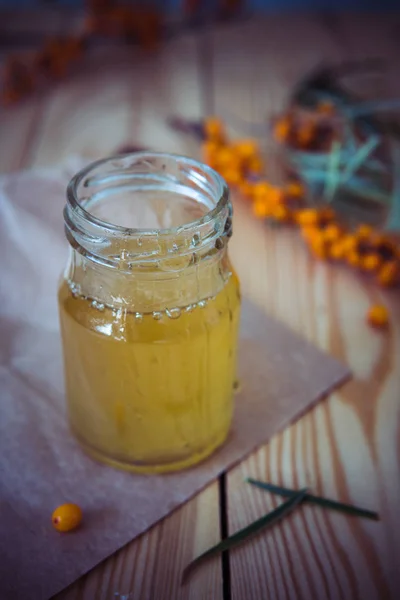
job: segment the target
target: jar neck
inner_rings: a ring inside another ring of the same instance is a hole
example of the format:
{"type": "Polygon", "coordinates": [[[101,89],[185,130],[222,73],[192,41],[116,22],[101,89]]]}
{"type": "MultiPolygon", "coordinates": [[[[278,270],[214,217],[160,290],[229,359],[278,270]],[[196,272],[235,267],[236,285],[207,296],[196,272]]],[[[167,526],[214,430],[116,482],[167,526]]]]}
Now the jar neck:
{"type": "Polygon", "coordinates": [[[221,290],[230,274],[230,268],[227,256],[227,242],[232,233],[232,210],[226,185],[219,175],[204,165],[183,157],[154,153],[139,153],[98,162],[77,174],[70,183],[67,193],[67,204],[64,211],[66,235],[72,247],[71,258],[66,275],[72,292],[112,307],[129,307],[142,312],[153,311],[172,306],[182,307],[213,297],[221,290]]]}
{"type": "Polygon", "coordinates": [[[72,247],[79,253],[98,264],[128,273],[139,269],[175,270],[175,258],[188,264],[199,262],[215,248],[219,250],[223,248],[231,234],[232,222],[232,209],[226,184],[216,172],[196,161],[180,156],[143,152],[97,162],[78,173],[71,181],[67,190],[67,202],[64,213],[66,235],[72,247]]]}
{"type": "Polygon", "coordinates": [[[226,247],[212,254],[207,259],[179,270],[165,272],[158,270],[139,269],[135,272],[126,273],[108,268],[98,264],[80,254],[76,250],[72,250],[70,260],[65,274],[65,278],[73,295],[85,298],[95,306],[123,309],[131,312],[148,313],[156,311],[163,311],[168,308],[186,308],[212,299],[224,288],[232,273],[226,247]]]}

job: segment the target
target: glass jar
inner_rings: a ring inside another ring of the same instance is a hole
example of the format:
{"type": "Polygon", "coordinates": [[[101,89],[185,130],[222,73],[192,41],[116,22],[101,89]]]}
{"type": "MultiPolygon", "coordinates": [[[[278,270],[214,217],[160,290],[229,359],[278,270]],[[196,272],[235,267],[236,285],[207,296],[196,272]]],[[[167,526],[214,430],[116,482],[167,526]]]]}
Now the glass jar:
{"type": "Polygon", "coordinates": [[[70,258],[59,291],[59,301],[68,411],[72,431],[85,450],[95,458],[117,467],[140,472],[164,472],[191,466],[208,456],[226,440],[232,417],[240,296],[238,281],[227,256],[227,243],[232,232],[232,210],[226,185],[222,178],[207,166],[184,157],[158,153],[141,152],[99,161],[82,170],[69,183],[64,214],[66,235],[71,246],[70,258]]]}

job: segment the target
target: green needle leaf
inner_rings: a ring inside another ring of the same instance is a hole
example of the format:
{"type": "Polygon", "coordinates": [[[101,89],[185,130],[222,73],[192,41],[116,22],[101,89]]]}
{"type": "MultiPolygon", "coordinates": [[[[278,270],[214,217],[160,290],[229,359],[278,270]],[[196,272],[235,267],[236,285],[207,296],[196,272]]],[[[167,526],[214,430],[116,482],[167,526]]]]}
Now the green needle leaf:
{"type": "MultiPolygon", "coordinates": [[[[320,506],[326,508],[343,512],[347,514],[375,520],[379,520],[379,516],[376,512],[350,505],[349,505],[325,498],[312,495],[307,493],[303,498],[304,502],[309,502],[320,506]]],[[[285,497],[294,497],[294,495],[298,493],[297,491],[282,487],[269,483],[259,481],[251,478],[247,478],[246,481],[257,487],[285,497]]]]}
{"type": "Polygon", "coordinates": [[[332,201],[338,186],[339,178],[339,170],[341,159],[342,145],[337,141],[332,142],[332,149],[329,155],[328,160],[328,167],[326,180],[324,189],[323,194],[327,201],[330,202],[332,201]]]}
{"type": "Polygon", "coordinates": [[[362,165],[379,144],[380,140],[379,136],[371,136],[365,144],[360,147],[354,155],[349,161],[347,166],[344,171],[344,179],[346,180],[350,178],[362,165]]]}
{"type": "Polygon", "coordinates": [[[272,511],[231,536],[223,540],[202,554],[191,562],[184,570],[182,576],[182,585],[194,569],[206,560],[222,552],[237,546],[262,530],[272,525],[286,516],[303,501],[307,493],[306,489],[291,493],[291,498],[272,511]]]}

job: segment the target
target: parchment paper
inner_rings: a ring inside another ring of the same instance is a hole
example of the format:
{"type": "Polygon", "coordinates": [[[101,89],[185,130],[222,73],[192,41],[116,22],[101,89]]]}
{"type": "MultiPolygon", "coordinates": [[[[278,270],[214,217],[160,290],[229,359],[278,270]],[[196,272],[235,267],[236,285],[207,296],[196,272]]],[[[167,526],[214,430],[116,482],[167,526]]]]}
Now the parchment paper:
{"type": "Polygon", "coordinates": [[[57,282],[66,261],[67,244],[64,239],[62,212],[66,184],[70,177],[82,164],[77,157],[61,170],[31,171],[0,177],[0,340],[0,599],[5,600],[40,600],[50,597],[159,520],[296,418],[320,398],[349,375],[347,369],[303,340],[247,302],[243,306],[239,364],[242,390],[236,397],[236,410],[231,434],[227,443],[211,458],[196,468],[168,476],[142,476],[127,474],[96,463],[84,455],[69,433],[65,417],[63,383],[56,299],[57,282]],[[55,507],[67,501],[77,502],[82,508],[85,516],[84,526],[72,534],[62,536],[52,528],[50,517],[55,507]]]}

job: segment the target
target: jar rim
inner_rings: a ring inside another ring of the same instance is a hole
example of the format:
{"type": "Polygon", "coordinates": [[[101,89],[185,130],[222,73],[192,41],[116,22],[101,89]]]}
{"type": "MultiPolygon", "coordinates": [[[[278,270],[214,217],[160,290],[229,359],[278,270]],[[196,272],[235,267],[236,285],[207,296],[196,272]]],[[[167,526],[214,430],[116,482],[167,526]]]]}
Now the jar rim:
{"type": "Polygon", "coordinates": [[[156,232],[160,235],[170,235],[178,232],[184,232],[213,221],[223,210],[229,206],[229,189],[224,179],[213,169],[204,163],[180,154],[146,150],[113,155],[90,163],[75,174],[68,183],[66,192],[67,204],[72,211],[93,226],[98,227],[111,234],[131,237],[136,235],[141,236],[152,235],[156,232]],[[167,228],[154,229],[130,227],[114,224],[95,216],[80,203],[77,193],[78,187],[91,172],[97,168],[117,160],[124,160],[130,158],[140,160],[148,158],[173,160],[202,171],[210,177],[216,185],[218,198],[216,205],[199,218],[181,225],[167,228]]]}
{"type": "Polygon", "coordinates": [[[214,247],[221,251],[232,234],[232,207],[229,197],[229,190],[224,180],[216,171],[199,161],[176,154],[160,152],[144,151],[117,155],[96,161],[85,167],[72,178],[67,188],[67,201],[64,211],[65,232],[70,245],[81,254],[96,263],[128,271],[134,268],[153,268],[155,263],[166,265],[173,256],[189,257],[193,262],[205,258],[214,247]],[[90,209],[110,194],[123,189],[149,193],[163,191],[181,196],[188,196],[206,207],[206,212],[196,219],[166,228],[141,228],[115,224],[96,216],[90,209]]]}

